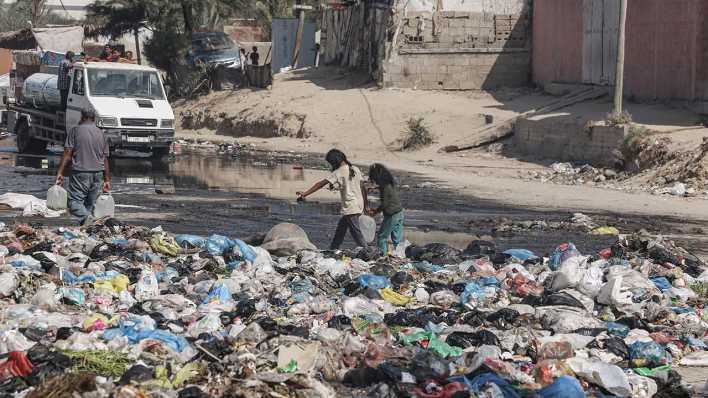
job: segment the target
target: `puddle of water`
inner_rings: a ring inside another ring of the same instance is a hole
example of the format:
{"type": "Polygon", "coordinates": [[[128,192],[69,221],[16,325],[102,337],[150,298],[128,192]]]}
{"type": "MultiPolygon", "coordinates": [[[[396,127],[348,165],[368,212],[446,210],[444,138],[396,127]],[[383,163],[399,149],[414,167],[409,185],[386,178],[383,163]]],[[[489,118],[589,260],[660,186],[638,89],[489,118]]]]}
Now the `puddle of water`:
{"type": "MultiPolygon", "coordinates": [[[[192,190],[204,190],[260,194],[276,199],[295,200],[297,191],[303,191],[327,176],[327,171],[306,168],[296,163],[280,163],[216,154],[184,154],[171,159],[131,158],[110,158],[110,167],[116,191],[120,193],[144,193],[140,188],[156,185],[173,185],[175,189],[192,190]]],[[[61,159],[60,154],[56,153],[45,155],[19,155],[14,148],[5,147],[0,154],[0,166],[12,166],[15,171],[35,175],[55,175],[61,159]]],[[[337,202],[337,194],[325,189],[311,196],[311,201],[337,202]]]]}

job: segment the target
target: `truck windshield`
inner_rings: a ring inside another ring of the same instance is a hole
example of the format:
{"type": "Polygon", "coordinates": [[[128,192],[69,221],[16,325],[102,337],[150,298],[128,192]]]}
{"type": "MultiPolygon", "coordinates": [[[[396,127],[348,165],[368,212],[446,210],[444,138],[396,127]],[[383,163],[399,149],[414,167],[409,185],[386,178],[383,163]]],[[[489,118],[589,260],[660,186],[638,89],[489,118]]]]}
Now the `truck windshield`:
{"type": "Polygon", "coordinates": [[[89,92],[91,96],[111,96],[135,98],[142,98],[160,100],[165,98],[159,78],[156,72],[152,71],[109,69],[88,69],[89,92]]]}

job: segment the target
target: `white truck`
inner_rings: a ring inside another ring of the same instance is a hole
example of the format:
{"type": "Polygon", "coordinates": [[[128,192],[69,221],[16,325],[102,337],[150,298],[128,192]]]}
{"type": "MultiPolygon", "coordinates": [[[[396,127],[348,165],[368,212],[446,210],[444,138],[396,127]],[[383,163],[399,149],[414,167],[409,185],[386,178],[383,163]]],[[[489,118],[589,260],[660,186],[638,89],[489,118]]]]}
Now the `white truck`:
{"type": "Polygon", "coordinates": [[[80,122],[82,109],[90,108],[95,111],[97,126],[103,129],[112,150],[117,148],[151,152],[155,157],[167,154],[174,139],[174,113],[167,99],[161,78],[157,70],[151,67],[124,63],[102,62],[75,62],[70,73],[70,87],[65,111],[60,108],[61,99],[57,86],[57,75],[36,72],[24,79],[22,95],[8,101],[3,119],[9,131],[15,133],[19,153],[38,153],[46,151],[47,143],[63,145],[67,132],[80,122]]]}

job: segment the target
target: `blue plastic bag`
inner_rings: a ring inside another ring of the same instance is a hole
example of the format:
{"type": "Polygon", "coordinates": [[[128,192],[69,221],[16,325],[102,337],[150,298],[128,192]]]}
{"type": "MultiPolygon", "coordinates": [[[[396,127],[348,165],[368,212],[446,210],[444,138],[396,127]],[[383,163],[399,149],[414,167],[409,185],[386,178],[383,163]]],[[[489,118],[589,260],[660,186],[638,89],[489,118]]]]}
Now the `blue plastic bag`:
{"type": "Polygon", "coordinates": [[[203,248],[206,244],[206,240],[202,237],[194,235],[186,234],[180,234],[175,236],[175,241],[180,247],[187,248],[191,247],[194,248],[203,248]]]}
{"type": "Polygon", "coordinates": [[[227,287],[223,283],[219,283],[213,287],[208,296],[203,302],[203,304],[208,304],[217,301],[223,304],[227,303],[232,301],[232,297],[227,287]]]}
{"type": "Polygon", "coordinates": [[[614,322],[606,322],[606,325],[608,330],[608,334],[624,338],[629,334],[630,330],[630,328],[626,325],[614,322]]]}
{"type": "Polygon", "coordinates": [[[184,337],[175,335],[168,331],[157,329],[140,330],[138,327],[142,324],[137,324],[131,321],[121,321],[118,328],[106,329],[101,336],[105,340],[111,340],[119,336],[125,336],[131,344],[136,344],[145,339],[151,339],[160,341],[171,348],[176,351],[181,352],[187,347],[188,343],[184,337]]]}
{"type": "Polygon", "coordinates": [[[370,274],[363,274],[358,277],[357,281],[361,286],[365,288],[369,288],[377,290],[386,288],[390,286],[390,281],[387,277],[383,276],[376,275],[370,274]]]}
{"type": "Polygon", "coordinates": [[[511,256],[523,262],[529,259],[533,258],[537,258],[537,257],[532,251],[525,249],[510,249],[503,252],[503,253],[511,256]]]}
{"type": "Polygon", "coordinates": [[[253,263],[257,256],[253,248],[244,242],[238,239],[237,239],[233,241],[239,248],[242,257],[246,260],[251,263],[253,263]]]}
{"type": "Polygon", "coordinates": [[[654,278],[650,278],[651,282],[661,291],[663,292],[667,290],[671,289],[672,286],[668,279],[664,277],[652,277],[654,278]]]}
{"type": "Polygon", "coordinates": [[[222,255],[229,250],[231,250],[236,244],[235,242],[224,236],[215,234],[210,236],[206,242],[206,250],[212,255],[222,255]]]}
{"type": "Polygon", "coordinates": [[[502,392],[505,398],[520,398],[519,394],[510,383],[494,373],[483,373],[476,376],[471,380],[465,376],[459,376],[451,377],[447,379],[450,382],[459,382],[463,384],[474,394],[481,397],[486,385],[492,384],[496,385],[502,392]]]}
{"type": "Polygon", "coordinates": [[[549,266],[551,270],[556,271],[560,266],[563,262],[570,258],[581,255],[582,254],[578,251],[573,243],[565,243],[558,246],[554,251],[550,257],[549,262],[549,266]]]}
{"type": "Polygon", "coordinates": [[[586,395],[577,379],[570,376],[565,375],[559,377],[551,384],[536,392],[541,398],[585,398],[586,395]]]}
{"type": "Polygon", "coordinates": [[[482,277],[478,278],[477,283],[482,286],[486,287],[487,286],[498,286],[500,282],[499,282],[497,278],[493,276],[489,276],[491,277],[482,277]]]}
{"type": "Polygon", "coordinates": [[[486,292],[482,286],[475,282],[469,282],[460,296],[460,302],[462,306],[471,302],[471,301],[476,302],[484,300],[486,297],[486,292]]]}

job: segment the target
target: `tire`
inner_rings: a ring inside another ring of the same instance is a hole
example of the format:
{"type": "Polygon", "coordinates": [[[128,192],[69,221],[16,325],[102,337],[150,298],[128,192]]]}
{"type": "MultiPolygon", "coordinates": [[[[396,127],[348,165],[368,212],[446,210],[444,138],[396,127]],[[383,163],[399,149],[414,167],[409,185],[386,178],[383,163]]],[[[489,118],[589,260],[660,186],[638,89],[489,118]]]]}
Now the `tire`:
{"type": "Polygon", "coordinates": [[[27,122],[22,121],[18,126],[16,132],[16,142],[19,154],[42,154],[46,153],[47,147],[47,142],[42,140],[35,139],[30,136],[30,128],[27,122]]]}

